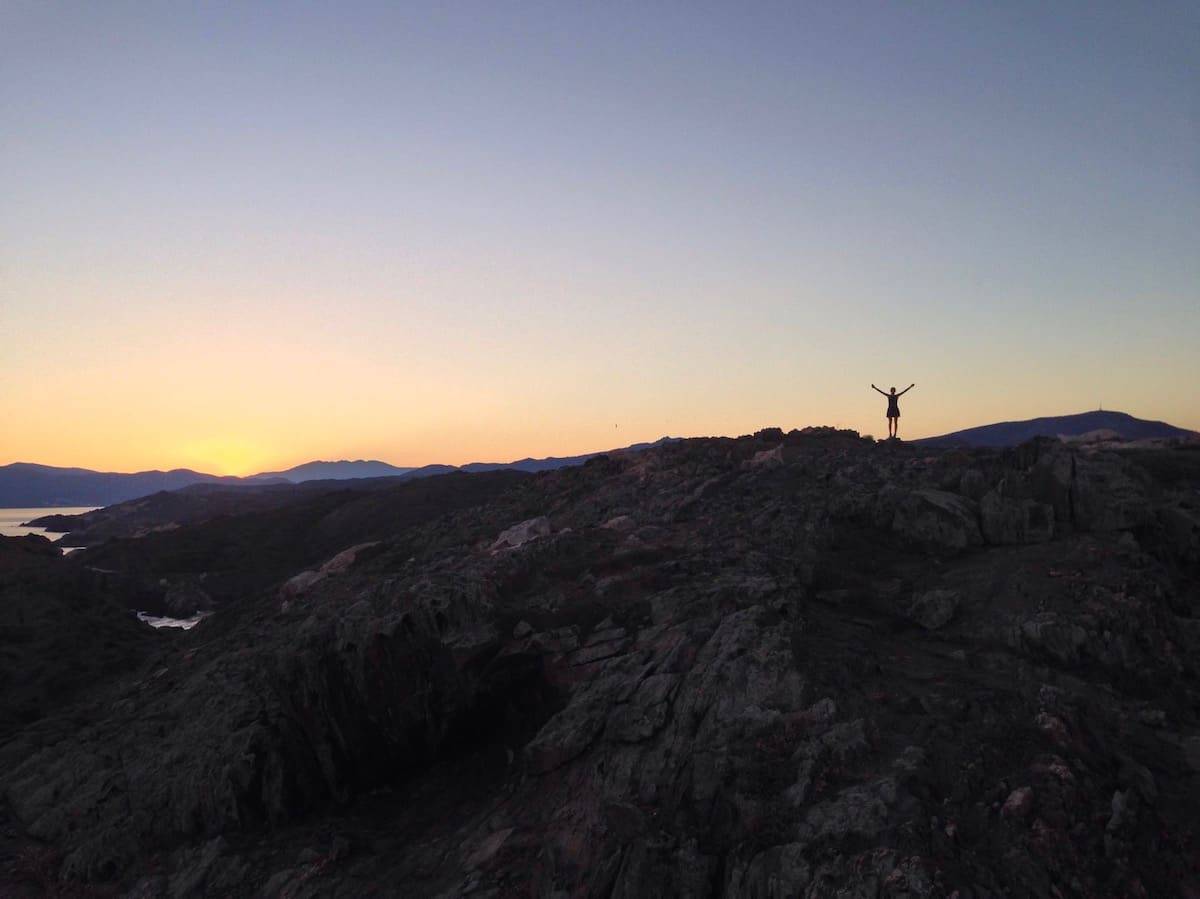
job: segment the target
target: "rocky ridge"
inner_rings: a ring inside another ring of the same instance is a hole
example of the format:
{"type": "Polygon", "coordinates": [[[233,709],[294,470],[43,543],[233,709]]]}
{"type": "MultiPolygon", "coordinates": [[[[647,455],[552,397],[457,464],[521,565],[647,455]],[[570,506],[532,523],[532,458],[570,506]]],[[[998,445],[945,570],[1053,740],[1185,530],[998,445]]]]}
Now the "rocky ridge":
{"type": "Polygon", "coordinates": [[[1153,466],[1044,439],[1007,451],[941,451],[875,442],[829,428],[688,441],[519,480],[483,503],[415,524],[350,557],[338,554],[230,603],[135,676],[119,678],[86,711],[42,720],[0,746],[0,825],[13,835],[0,886],[19,896],[70,888],[133,896],[945,896],[1200,896],[1195,809],[1200,798],[1200,726],[1196,706],[1200,631],[1200,480],[1187,450],[1153,466]]]}

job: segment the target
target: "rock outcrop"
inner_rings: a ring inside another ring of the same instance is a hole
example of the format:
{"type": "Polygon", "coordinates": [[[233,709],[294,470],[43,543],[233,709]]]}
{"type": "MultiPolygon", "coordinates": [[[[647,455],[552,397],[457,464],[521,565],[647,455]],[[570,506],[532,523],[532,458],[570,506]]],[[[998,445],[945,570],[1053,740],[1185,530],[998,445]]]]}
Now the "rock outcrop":
{"type": "Polygon", "coordinates": [[[492,545],[492,551],[516,549],[534,540],[549,536],[552,532],[551,524],[545,516],[539,516],[514,525],[504,530],[496,539],[492,545]]]}
{"type": "Polygon", "coordinates": [[[1195,550],[1198,478],[1166,478],[1125,457],[1041,441],[1009,451],[940,451],[867,441],[848,431],[814,429],[677,443],[526,479],[385,536],[367,552],[331,554],[323,576],[317,559],[226,605],[136,674],[115,678],[87,717],[49,717],[2,749],[0,891],[99,885],[128,896],[504,896],[875,897],[1181,895],[1200,889],[1195,853],[1200,761],[1200,597],[1195,550]]]}

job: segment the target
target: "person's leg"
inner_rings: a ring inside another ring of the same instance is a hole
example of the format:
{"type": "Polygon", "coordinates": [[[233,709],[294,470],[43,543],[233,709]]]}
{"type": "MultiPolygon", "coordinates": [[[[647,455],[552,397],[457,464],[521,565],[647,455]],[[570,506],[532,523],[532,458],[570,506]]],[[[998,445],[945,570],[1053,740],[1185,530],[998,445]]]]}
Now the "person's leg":
{"type": "Polygon", "coordinates": [[[899,416],[893,419],[893,436],[898,439],[898,434],[899,416]]]}

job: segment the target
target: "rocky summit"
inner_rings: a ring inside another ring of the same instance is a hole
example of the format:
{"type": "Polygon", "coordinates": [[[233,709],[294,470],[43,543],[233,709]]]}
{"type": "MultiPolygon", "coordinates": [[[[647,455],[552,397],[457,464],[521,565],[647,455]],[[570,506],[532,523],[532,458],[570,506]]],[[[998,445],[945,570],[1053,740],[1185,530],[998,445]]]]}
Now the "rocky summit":
{"type": "MultiPolygon", "coordinates": [[[[438,514],[411,516],[390,528],[375,496],[370,527],[322,532],[327,555],[288,572],[246,550],[236,564],[271,572],[270,584],[254,578],[191,631],[168,635],[75,701],[42,708],[0,744],[0,896],[537,897],[1200,897],[1200,451],[1184,446],[1117,451],[1042,439],[1007,450],[928,449],[822,428],[728,439],[697,439],[595,458],[578,468],[512,478],[438,514]]],[[[36,566],[148,568],[138,554],[163,535],[36,561],[36,566]]],[[[202,541],[192,543],[189,576],[205,566],[202,541]]]]}

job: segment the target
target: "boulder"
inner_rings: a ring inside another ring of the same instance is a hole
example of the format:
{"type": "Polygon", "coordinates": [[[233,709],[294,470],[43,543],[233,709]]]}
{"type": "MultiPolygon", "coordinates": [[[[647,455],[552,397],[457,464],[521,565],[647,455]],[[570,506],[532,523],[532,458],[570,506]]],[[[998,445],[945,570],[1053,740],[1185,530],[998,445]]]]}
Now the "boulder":
{"type": "Polygon", "coordinates": [[[287,580],[280,589],[280,598],[287,601],[306,592],[315,584],[325,577],[317,571],[303,571],[287,580]]]}
{"type": "Polygon", "coordinates": [[[781,467],[784,465],[783,447],[782,444],[774,448],[758,452],[753,456],[749,462],[749,467],[754,468],[763,468],[767,469],[781,467]]]}
{"type": "Polygon", "coordinates": [[[552,530],[549,520],[544,515],[523,521],[503,531],[494,542],[491,548],[493,552],[517,548],[537,539],[550,535],[552,530]]]}
{"type": "Polygon", "coordinates": [[[1004,817],[1021,819],[1028,816],[1032,810],[1034,799],[1034,792],[1031,787],[1025,786],[1013,790],[1006,799],[1001,809],[1001,813],[1004,817]]]}
{"type": "Polygon", "coordinates": [[[372,541],[355,545],[338,553],[322,565],[319,570],[319,574],[328,575],[342,572],[353,565],[363,551],[377,545],[379,541],[372,541]]]}

